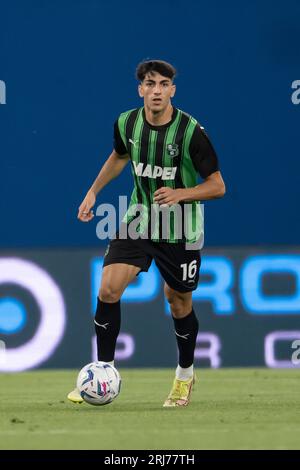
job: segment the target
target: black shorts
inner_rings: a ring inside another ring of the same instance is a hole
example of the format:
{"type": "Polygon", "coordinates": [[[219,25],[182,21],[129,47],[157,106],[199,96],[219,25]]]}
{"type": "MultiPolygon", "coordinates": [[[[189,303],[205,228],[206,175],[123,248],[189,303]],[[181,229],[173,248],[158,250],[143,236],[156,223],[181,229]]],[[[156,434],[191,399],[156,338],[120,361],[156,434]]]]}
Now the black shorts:
{"type": "Polygon", "coordinates": [[[195,290],[198,285],[201,260],[200,250],[187,250],[184,243],[155,242],[149,239],[141,239],[133,240],[129,238],[125,239],[120,239],[116,238],[110,242],[105,253],[103,267],[116,263],[123,263],[140,267],[142,271],[146,272],[149,268],[153,258],[163,278],[170,287],[179,292],[187,292],[195,290]]]}

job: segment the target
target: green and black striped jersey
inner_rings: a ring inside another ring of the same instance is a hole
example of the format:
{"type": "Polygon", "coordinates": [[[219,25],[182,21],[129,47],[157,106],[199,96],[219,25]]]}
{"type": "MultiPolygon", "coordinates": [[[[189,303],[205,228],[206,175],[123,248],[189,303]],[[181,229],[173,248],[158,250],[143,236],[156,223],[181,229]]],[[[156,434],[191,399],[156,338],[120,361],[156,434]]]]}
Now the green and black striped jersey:
{"type": "Polygon", "coordinates": [[[203,233],[203,218],[199,201],[180,203],[181,213],[169,211],[169,229],[167,235],[162,234],[162,221],[161,210],[158,205],[154,204],[153,197],[155,191],[163,186],[173,188],[189,188],[198,185],[198,173],[204,179],[219,169],[217,156],[204,130],[194,118],[186,113],[174,107],[171,121],[164,125],[154,126],[147,122],[144,107],[125,112],[120,115],[114,126],[114,149],[121,156],[126,154],[130,156],[134,185],[129,206],[123,221],[130,224],[137,216],[137,207],[143,207],[142,214],[139,210],[139,223],[136,231],[145,234],[154,241],[163,241],[172,243],[185,242],[192,243],[199,239],[203,233]]]}

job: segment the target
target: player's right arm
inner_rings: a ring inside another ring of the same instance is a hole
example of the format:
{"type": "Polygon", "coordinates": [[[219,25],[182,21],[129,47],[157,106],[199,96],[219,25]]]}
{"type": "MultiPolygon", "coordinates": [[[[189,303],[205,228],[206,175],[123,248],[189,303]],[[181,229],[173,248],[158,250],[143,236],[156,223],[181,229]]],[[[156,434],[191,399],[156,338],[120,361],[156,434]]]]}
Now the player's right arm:
{"type": "Polygon", "coordinates": [[[119,118],[114,124],[114,150],[106,161],[97,177],[80,206],[78,214],[78,219],[84,222],[89,222],[94,216],[93,211],[91,210],[95,203],[97,195],[109,182],[117,177],[122,171],[130,159],[126,146],[121,136],[119,126],[119,118]]]}
{"type": "Polygon", "coordinates": [[[127,153],[122,155],[121,155],[114,149],[109,157],[104,164],[98,175],[85,197],[79,208],[78,215],[78,219],[84,222],[89,222],[94,216],[92,209],[95,204],[97,194],[112,180],[114,179],[121,173],[128,162],[130,157],[127,153]]]}

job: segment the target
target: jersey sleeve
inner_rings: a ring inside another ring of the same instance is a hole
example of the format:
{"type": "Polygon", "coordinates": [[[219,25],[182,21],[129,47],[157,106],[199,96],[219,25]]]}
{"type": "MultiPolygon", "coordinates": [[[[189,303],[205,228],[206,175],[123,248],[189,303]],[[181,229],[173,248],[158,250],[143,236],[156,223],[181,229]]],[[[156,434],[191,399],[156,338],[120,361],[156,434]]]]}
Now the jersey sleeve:
{"type": "Polygon", "coordinates": [[[121,136],[118,124],[118,119],[114,124],[114,150],[121,156],[128,153],[121,136]]]}
{"type": "Polygon", "coordinates": [[[198,123],[193,133],[190,144],[189,150],[195,169],[199,172],[200,176],[204,179],[213,173],[219,170],[219,165],[218,158],[214,149],[207,135],[203,129],[198,123]]]}

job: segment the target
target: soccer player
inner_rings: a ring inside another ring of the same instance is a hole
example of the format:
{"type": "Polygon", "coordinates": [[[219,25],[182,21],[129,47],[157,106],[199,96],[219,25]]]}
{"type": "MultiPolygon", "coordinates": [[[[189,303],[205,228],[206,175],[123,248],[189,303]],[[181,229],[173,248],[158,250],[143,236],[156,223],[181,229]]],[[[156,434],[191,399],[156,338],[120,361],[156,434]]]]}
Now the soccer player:
{"type": "MultiPolygon", "coordinates": [[[[98,360],[114,364],[115,347],[120,328],[121,313],[120,300],[127,285],[142,271],[148,271],[153,258],[164,280],[164,294],[170,305],[178,348],[179,358],[172,390],[162,406],[169,407],[185,406],[189,404],[194,377],[193,363],[198,327],[198,321],[192,305],[192,291],[197,288],[201,258],[200,249],[193,243],[200,239],[203,227],[199,201],[220,198],[225,194],[225,187],[219,168],[217,156],[204,130],[194,118],[172,105],[171,100],[175,94],[176,88],[174,81],[176,70],[171,64],[160,60],[151,60],[140,63],[137,68],[136,76],[139,81],[138,92],[145,106],[121,113],[114,126],[114,148],[79,208],[78,219],[88,223],[94,216],[92,209],[95,204],[97,194],[111,181],[116,178],[130,160],[134,182],[134,187],[128,210],[123,220],[123,228],[138,220],[135,226],[139,237],[121,236],[121,228],[106,250],[95,318],[97,340],[98,360]],[[176,207],[182,209],[186,206],[190,209],[187,216],[183,212],[185,231],[179,230],[182,213],[176,211],[169,219],[169,229],[166,236],[159,209],[176,207]],[[136,207],[143,208],[136,219],[136,207]],[[203,181],[197,185],[198,173],[203,181]]],[[[83,402],[76,388],[67,397],[74,402],[83,402]]]]}

